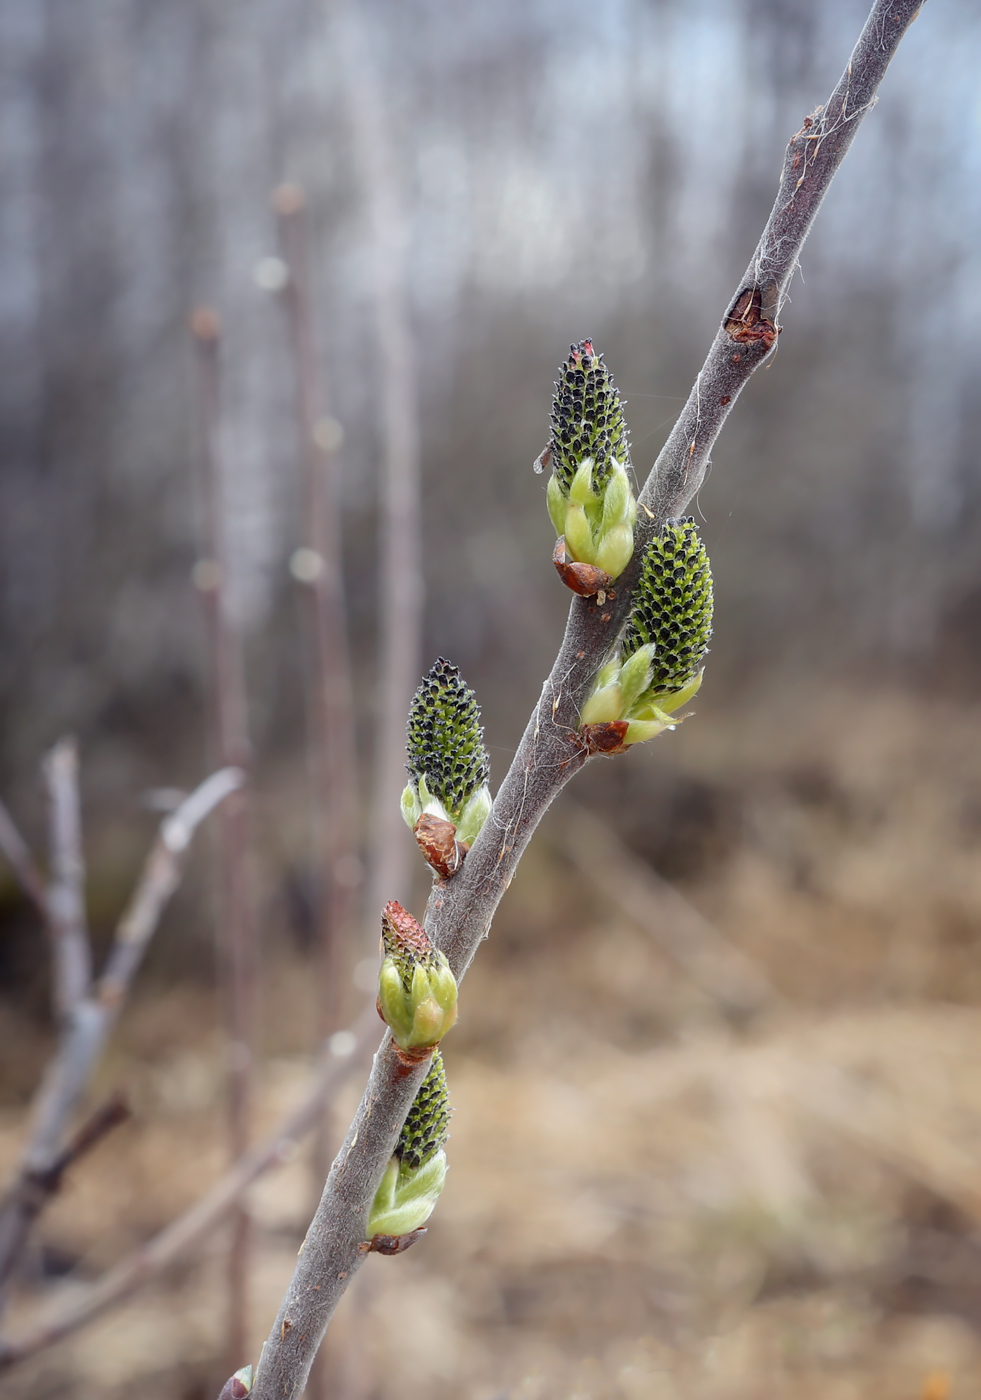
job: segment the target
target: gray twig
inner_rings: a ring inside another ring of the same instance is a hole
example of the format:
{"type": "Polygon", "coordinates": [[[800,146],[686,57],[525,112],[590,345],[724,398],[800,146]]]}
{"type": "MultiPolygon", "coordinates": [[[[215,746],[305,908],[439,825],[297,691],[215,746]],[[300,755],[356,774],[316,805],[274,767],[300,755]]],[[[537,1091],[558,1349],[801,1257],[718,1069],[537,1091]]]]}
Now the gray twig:
{"type": "Polygon", "coordinates": [[[58,1049],[35,1096],[32,1126],[15,1179],[0,1209],[0,1290],[9,1279],[24,1249],[28,1228],[37,1211],[25,1222],[24,1184],[51,1171],[61,1155],[68,1124],[78,1106],[166,902],[178,884],[194,829],[217,804],[241,786],[244,775],[237,769],[224,769],[212,775],[163,821],[132,898],[119,923],[103,976],[76,1005],[62,1032],[58,1049]]]}
{"type": "Polygon", "coordinates": [[[85,910],[85,872],[82,842],[77,745],[73,738],[65,737],[58,742],[45,758],[42,768],[49,804],[49,843],[51,863],[51,878],[47,892],[46,907],[53,940],[53,983],[55,1008],[60,1020],[65,1024],[88,992],[91,976],[91,954],[85,910]]]}
{"type": "Polygon", "coordinates": [[[5,805],[0,801],[0,848],[24,894],[28,897],[47,922],[49,918],[47,895],[44,879],[36,864],[29,848],[21,835],[5,805]]]}
{"type": "MultiPolygon", "coordinates": [[[[790,141],[775,205],[756,251],[732,301],[690,397],[640,496],[647,512],[632,563],[618,581],[615,600],[574,599],[562,646],[485,826],[456,877],[433,887],[425,927],[460,979],[486,934],[498,903],[543,812],[561,788],[587,761],[577,736],[579,709],[594,675],[614,643],[627,612],[643,549],[667,518],[681,514],[700,485],[715,440],[738,393],[776,344],[779,312],[805,238],[822,199],[904,33],[917,12],[919,0],[876,0],[843,76],[827,105],[809,118],[790,141]]],[[[335,1306],[364,1257],[361,1250],[368,1210],[426,1065],[406,1074],[386,1035],[375,1059],[364,1099],[330,1173],[320,1205],[308,1231],[294,1274],[260,1358],[253,1394],[256,1400],[292,1400],[300,1394],[335,1306]]]]}
{"type": "Polygon", "coordinates": [[[116,1095],[92,1114],[48,1167],[21,1173],[0,1202],[0,1221],[7,1221],[2,1237],[7,1246],[7,1258],[17,1259],[21,1256],[34,1222],[60,1188],[67,1170],[89,1151],[109,1132],[129,1117],[130,1111],[122,1097],[116,1095]]]}

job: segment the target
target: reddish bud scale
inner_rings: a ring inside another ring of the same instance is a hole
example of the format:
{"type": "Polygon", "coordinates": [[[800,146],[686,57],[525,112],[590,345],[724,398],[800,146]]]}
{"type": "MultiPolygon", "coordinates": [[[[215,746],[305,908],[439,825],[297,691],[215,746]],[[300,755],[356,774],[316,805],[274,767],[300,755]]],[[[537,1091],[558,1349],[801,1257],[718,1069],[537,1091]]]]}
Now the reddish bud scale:
{"type": "Polygon", "coordinates": [[[382,940],[385,954],[395,961],[407,990],[411,982],[413,967],[419,963],[427,964],[435,961],[435,950],[426,932],[414,917],[397,901],[392,900],[385,905],[382,917],[382,940]]]}

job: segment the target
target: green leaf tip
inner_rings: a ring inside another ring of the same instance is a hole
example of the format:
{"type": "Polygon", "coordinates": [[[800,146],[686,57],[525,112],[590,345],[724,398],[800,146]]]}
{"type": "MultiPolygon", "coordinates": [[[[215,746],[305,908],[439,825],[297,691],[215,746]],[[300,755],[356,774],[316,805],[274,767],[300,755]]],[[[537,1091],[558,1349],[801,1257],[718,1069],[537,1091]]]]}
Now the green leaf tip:
{"type": "MultiPolygon", "coordinates": [[[[567,561],[603,570],[612,582],[623,571],[633,552],[633,534],[637,509],[629,476],[629,441],[621,401],[609,371],[589,339],[571,346],[569,358],[560,368],[551,415],[551,437],[540,462],[550,461],[553,473],[547,487],[548,510],[557,534],[564,539],[567,561]]],[[[574,591],[586,592],[567,578],[559,563],[560,572],[574,591]]]]}
{"type": "Polygon", "coordinates": [[[454,823],[458,839],[472,844],[490,810],[489,759],[484,745],[479,708],[473,691],[467,686],[455,665],[439,657],[419,686],[411,703],[407,727],[407,767],[410,779],[402,798],[402,811],[408,825],[413,828],[424,812],[454,823]]]}
{"type": "Polygon", "coordinates": [[[457,984],[444,954],[435,949],[422,926],[396,901],[390,901],[383,910],[382,931],[383,959],[379,973],[378,1011],[402,1051],[419,1052],[432,1048],[455,1023],[457,1016],[457,984]]]}
{"type": "Polygon", "coordinates": [[[444,1066],[440,1052],[436,1049],[428,1072],[414,1099],[395,1150],[376,1193],[369,1216],[366,1232],[367,1240],[376,1235],[403,1236],[421,1227],[429,1217],[443,1188],[447,1167],[444,1149],[450,1112],[448,1101],[444,1066]]]}
{"type": "Polygon", "coordinates": [[[591,752],[615,753],[675,726],[681,720],[673,713],[696,694],[702,681],[702,666],[711,636],[713,605],[712,578],[708,558],[692,519],[668,520],[661,535],[653,539],[647,549],[618,654],[601,668],[581,713],[582,734],[591,752]]]}

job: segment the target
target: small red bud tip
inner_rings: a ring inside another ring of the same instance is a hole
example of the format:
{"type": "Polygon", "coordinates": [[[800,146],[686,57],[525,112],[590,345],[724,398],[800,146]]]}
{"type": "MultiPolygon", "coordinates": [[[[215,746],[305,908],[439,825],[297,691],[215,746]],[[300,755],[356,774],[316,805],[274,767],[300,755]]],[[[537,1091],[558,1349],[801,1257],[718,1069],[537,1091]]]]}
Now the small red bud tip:
{"type": "Polygon", "coordinates": [[[396,946],[406,950],[419,959],[424,959],[432,953],[432,944],[426,932],[414,917],[397,901],[392,900],[386,904],[383,911],[383,936],[387,952],[389,940],[396,946]]]}
{"type": "Polygon", "coordinates": [[[617,720],[581,726],[580,734],[590,755],[613,755],[624,751],[623,740],[629,726],[626,720],[617,720]]]}
{"type": "Polygon", "coordinates": [[[608,588],[612,581],[611,576],[605,571],[595,566],[583,563],[566,561],[565,544],[564,536],[560,536],[553,551],[553,563],[562,581],[570,590],[583,597],[590,597],[608,588]]]}

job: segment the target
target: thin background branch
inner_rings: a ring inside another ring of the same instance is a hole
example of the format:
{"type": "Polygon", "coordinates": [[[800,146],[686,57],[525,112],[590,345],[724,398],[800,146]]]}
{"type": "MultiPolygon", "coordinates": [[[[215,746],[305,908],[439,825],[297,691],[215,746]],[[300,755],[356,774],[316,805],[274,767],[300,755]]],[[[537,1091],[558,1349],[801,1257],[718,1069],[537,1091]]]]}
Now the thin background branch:
{"type": "Polygon", "coordinates": [[[47,892],[46,906],[53,939],[53,986],[55,1010],[60,1019],[66,1022],[89,990],[92,970],[91,953],[85,907],[85,866],[83,857],[77,745],[72,737],[60,739],[45,759],[42,768],[48,803],[51,878],[47,892]]]}
{"type": "Polygon", "coordinates": [[[0,1370],[7,1368],[79,1329],[92,1319],[132,1295],[134,1290],[152,1281],[183,1255],[199,1245],[211,1230],[223,1222],[252,1183],[262,1174],[292,1159],[297,1142],[317,1124],[343,1084],[364,1061],[377,1035],[378,1020],[374,994],[350,1029],[343,1056],[332,1048],[332,1041],[322,1048],[314,1078],[303,1098],[262,1142],[249,1149],[201,1198],[135,1252],[107,1271],[96,1283],[81,1285],[67,1298],[60,1298],[17,1336],[0,1340],[0,1370]]]}
{"type": "Polygon", "coordinates": [[[339,981],[351,930],[352,896],[359,872],[356,749],[351,663],[346,626],[347,604],[344,581],[338,471],[341,425],[328,415],[316,348],[309,265],[309,227],[304,193],[295,185],[283,185],[274,192],[273,203],[279,218],[281,248],[289,276],[282,293],[287,313],[296,382],[297,425],[303,461],[305,554],[293,566],[294,575],[306,585],[315,663],[312,748],[314,752],[318,890],[318,952],[321,970],[318,998],[320,1039],[333,1028],[341,1009],[339,981]]]}
{"type": "Polygon", "coordinates": [[[47,895],[44,879],[33,858],[31,852],[16,826],[6,806],[0,801],[0,847],[20,887],[48,923],[49,916],[47,895]]]}
{"type": "MultiPolygon", "coordinates": [[[[198,563],[197,575],[206,610],[213,677],[214,716],[217,745],[221,763],[248,771],[251,761],[242,639],[230,608],[227,510],[222,439],[220,384],[220,327],[217,315],[203,307],[192,316],[191,327],[197,351],[198,386],[203,420],[206,518],[209,559],[198,563]]],[[[249,813],[244,785],[225,803],[221,815],[221,877],[222,891],[218,966],[228,1044],[227,1086],[230,1160],[235,1162],[248,1148],[254,1084],[253,1045],[257,973],[257,937],[249,887],[249,813]]],[[[228,1354],[231,1366],[246,1349],[251,1226],[245,1202],[240,1202],[234,1214],[228,1264],[228,1354]]]]}
{"type": "MultiPolygon", "coordinates": [[[[458,875],[433,887],[425,925],[460,979],[465,973],[540,817],[559,790],[587,761],[577,734],[579,710],[598,667],[609,652],[626,617],[642,554],[653,532],[683,512],[703,479],[711,448],[739,392],[776,344],[779,312],[812,220],[904,33],[918,10],[918,0],[876,0],[848,65],[830,99],[790,140],[775,205],[753,258],[731,302],[690,397],[645,485],[634,559],[617,584],[615,599],[574,599],[561,649],[488,819],[458,875]]],[[[365,1095],[329,1176],[323,1199],[307,1234],[294,1275],[260,1358],[253,1395],[256,1400],[292,1400],[300,1394],[334,1308],[366,1255],[361,1250],[370,1203],[428,1063],[406,1072],[386,1035],[375,1059],[365,1095]]]]}
{"type": "Polygon", "coordinates": [[[24,1251],[30,1226],[39,1212],[25,1205],[33,1179],[50,1172],[62,1153],[67,1127],[81,1100],[166,903],[179,882],[196,826],[222,801],[241,786],[244,777],[239,769],[226,769],[212,775],[164,819],[132,897],[118,925],[103,975],[76,1006],[71,1021],[63,1028],[59,1048],[38,1089],[32,1111],[32,1125],[16,1177],[0,1207],[0,1294],[7,1283],[24,1251]]]}
{"type": "MultiPolygon", "coordinates": [[[[359,817],[353,691],[347,630],[338,473],[338,450],[342,436],[340,424],[326,413],[323,379],[316,350],[309,262],[309,225],[304,192],[293,184],[277,188],[272,200],[279,219],[280,246],[289,274],[283,293],[291,342],[296,386],[297,423],[304,479],[304,545],[291,562],[292,573],[305,586],[307,627],[313,643],[312,684],[308,681],[312,768],[315,776],[313,802],[317,986],[315,1023],[319,1042],[336,1027],[343,1008],[343,980],[354,945],[354,894],[362,869],[358,853],[359,817]]],[[[329,1116],[324,1114],[315,1133],[310,1165],[313,1204],[319,1199],[332,1155],[329,1116]]],[[[310,1376],[308,1400],[321,1400],[324,1392],[323,1357],[310,1376]]]]}
{"type": "Polygon", "coordinates": [[[407,221],[383,86],[367,42],[363,8],[346,0],[334,0],[338,41],[346,77],[354,159],[362,181],[369,219],[383,448],[379,550],[380,603],[378,704],[366,890],[371,952],[374,948],[376,918],[387,899],[405,897],[413,849],[402,822],[399,799],[404,782],[404,743],[406,715],[419,675],[424,581],[421,540],[420,491],[420,433],[413,332],[410,321],[406,275],[407,221]]]}

